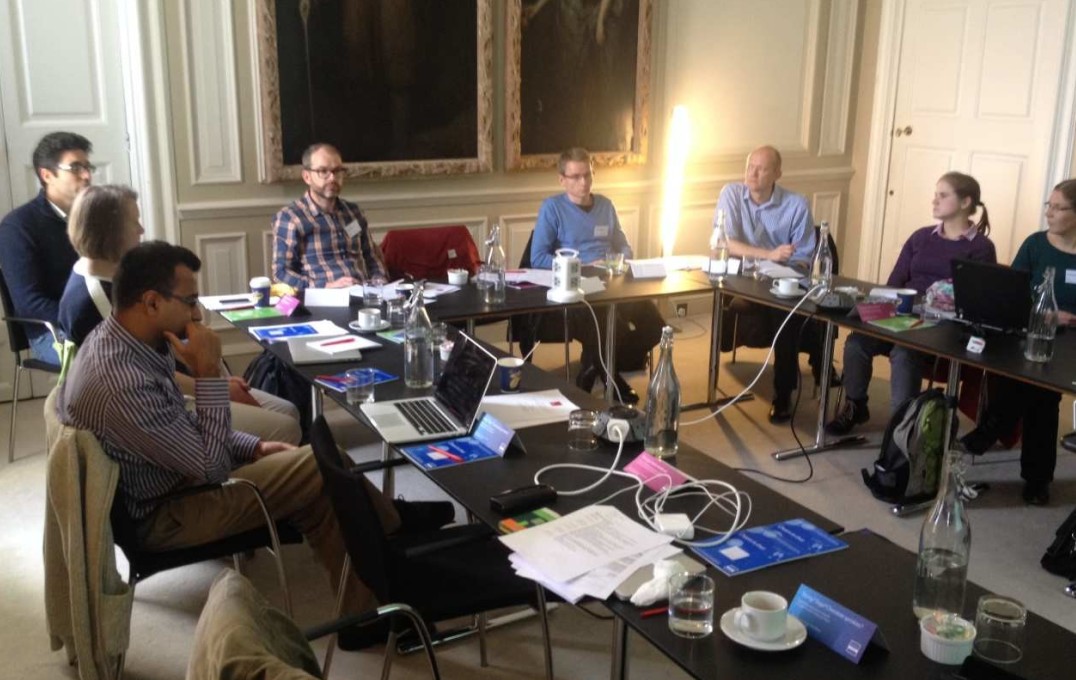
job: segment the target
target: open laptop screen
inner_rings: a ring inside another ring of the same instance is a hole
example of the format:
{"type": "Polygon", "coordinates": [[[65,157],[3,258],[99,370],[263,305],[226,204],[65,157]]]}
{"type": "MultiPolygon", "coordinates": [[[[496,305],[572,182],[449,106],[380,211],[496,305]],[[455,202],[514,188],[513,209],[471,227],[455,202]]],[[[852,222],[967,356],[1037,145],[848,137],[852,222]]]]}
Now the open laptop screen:
{"type": "Polygon", "coordinates": [[[970,260],[954,260],[952,264],[954,299],[957,315],[961,321],[986,328],[1006,332],[1021,332],[1027,327],[1031,306],[1030,273],[1007,266],[970,260]]]}
{"type": "Polygon", "coordinates": [[[461,333],[445,366],[434,394],[437,401],[466,427],[470,426],[491,380],[496,364],[495,357],[461,333]]]}

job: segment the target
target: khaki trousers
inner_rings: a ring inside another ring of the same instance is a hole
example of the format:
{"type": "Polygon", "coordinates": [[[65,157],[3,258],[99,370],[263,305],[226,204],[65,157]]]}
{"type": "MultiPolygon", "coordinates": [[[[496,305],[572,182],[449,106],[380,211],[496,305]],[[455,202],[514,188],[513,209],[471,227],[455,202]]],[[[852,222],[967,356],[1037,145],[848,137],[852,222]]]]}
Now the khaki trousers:
{"type": "MultiPolygon", "coordinates": [[[[273,517],[278,520],[286,520],[303,534],[321,565],[325,568],[335,594],[346,553],[336,516],[327,495],[322,489],[322,479],[309,446],[270,455],[233,471],[232,476],[251,481],[258,486],[273,517]]],[[[166,501],[138,525],[139,539],[144,547],[152,551],[191,546],[264,526],[264,517],[250,491],[236,487],[224,487],[215,491],[166,501]]],[[[344,613],[361,613],[377,606],[375,597],[358,579],[353,568],[348,576],[344,613]]],[[[391,533],[399,528],[400,520],[393,504],[365,480],[386,533],[391,533]]]]}

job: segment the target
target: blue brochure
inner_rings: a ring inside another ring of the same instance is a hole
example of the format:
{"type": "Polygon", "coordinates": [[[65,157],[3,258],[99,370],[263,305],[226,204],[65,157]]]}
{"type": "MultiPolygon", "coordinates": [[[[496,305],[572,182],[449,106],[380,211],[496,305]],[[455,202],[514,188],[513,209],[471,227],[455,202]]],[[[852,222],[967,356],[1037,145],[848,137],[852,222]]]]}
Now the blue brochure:
{"type": "Polygon", "coordinates": [[[739,531],[721,545],[693,549],[701,556],[725,574],[731,576],[756,570],[772,565],[847,548],[845,542],[819,529],[808,521],[801,519],[794,519],[739,531]]]}
{"type": "Polygon", "coordinates": [[[400,451],[415,464],[425,469],[432,469],[490,458],[503,456],[516,432],[488,413],[484,413],[476,424],[472,435],[454,438],[431,443],[415,444],[399,447],[400,451]]]}
{"type": "Polygon", "coordinates": [[[887,648],[884,638],[875,624],[805,585],[801,584],[789,607],[789,613],[799,619],[807,627],[808,635],[822,643],[843,657],[855,663],[859,663],[868,646],[872,643],[883,649],[887,648]]]}
{"type": "MultiPolygon", "coordinates": [[[[346,392],[346,371],[333,375],[320,375],[315,378],[316,383],[334,391],[341,393],[346,392]]],[[[375,373],[375,385],[396,380],[399,377],[378,369],[372,369],[375,373]]]]}

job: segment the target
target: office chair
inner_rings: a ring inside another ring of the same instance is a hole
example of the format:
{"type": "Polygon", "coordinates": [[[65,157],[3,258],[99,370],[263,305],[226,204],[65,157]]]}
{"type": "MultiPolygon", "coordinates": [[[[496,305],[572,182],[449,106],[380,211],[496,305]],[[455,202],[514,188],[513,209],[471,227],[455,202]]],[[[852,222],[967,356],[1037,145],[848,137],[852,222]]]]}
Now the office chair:
{"type": "Polygon", "coordinates": [[[433,679],[438,680],[440,675],[429,634],[421,618],[411,607],[401,604],[389,604],[367,613],[346,617],[301,632],[291,618],[270,605],[245,577],[226,569],[216,578],[198,622],[186,675],[187,680],[203,680],[223,678],[326,678],[328,673],[320,668],[308,641],[335,633],[346,627],[371,623],[393,615],[403,615],[418,634],[425,649],[433,679]]]}
{"type": "Polygon", "coordinates": [[[43,326],[52,334],[54,341],[59,342],[59,337],[55,327],[51,322],[39,319],[15,316],[13,302],[2,271],[0,271],[0,304],[2,308],[10,346],[14,359],[14,379],[11,408],[8,450],[8,464],[13,462],[15,449],[17,414],[21,375],[24,370],[31,369],[57,374],[61,373],[61,366],[22,354],[30,349],[30,342],[26,331],[27,327],[43,326]]]}
{"type": "MultiPolygon", "coordinates": [[[[478,525],[455,526],[427,532],[386,535],[363,479],[364,472],[369,466],[380,467],[380,462],[349,467],[345,465],[324,416],[318,416],[311,427],[311,443],[326,491],[336,513],[352,568],[380,602],[400,602],[411,606],[429,623],[522,604],[538,608],[542,626],[547,678],[552,678],[552,661],[544,594],[540,586],[515,575],[508,561],[508,551],[488,528],[478,525]]],[[[383,676],[387,678],[401,626],[395,621],[390,625],[383,676]]],[[[484,614],[479,614],[479,636],[482,665],[486,665],[484,614]]],[[[340,616],[345,588],[340,586],[336,615],[340,616]]]]}
{"type": "Polygon", "coordinates": [[[445,279],[449,268],[467,269],[470,275],[474,275],[481,260],[477,247],[468,229],[463,225],[410,229],[400,229],[387,232],[380,245],[387,265],[390,279],[409,277],[415,279],[445,279]]]}

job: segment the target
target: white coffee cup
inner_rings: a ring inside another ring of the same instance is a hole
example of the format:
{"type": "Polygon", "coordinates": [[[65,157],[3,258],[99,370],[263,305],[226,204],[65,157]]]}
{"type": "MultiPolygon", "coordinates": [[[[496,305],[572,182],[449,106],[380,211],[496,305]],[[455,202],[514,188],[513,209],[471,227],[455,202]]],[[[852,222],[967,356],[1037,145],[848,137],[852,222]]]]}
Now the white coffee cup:
{"type": "Polygon", "coordinates": [[[784,637],[786,633],[786,623],[788,611],[788,604],[786,599],[778,594],[766,591],[749,591],[741,597],[741,606],[735,617],[735,623],[742,632],[753,639],[761,641],[773,641],[784,637]]]}
{"type": "Polygon", "coordinates": [[[467,269],[449,269],[447,273],[449,285],[466,285],[468,282],[469,274],[467,269]]]}
{"type": "Polygon", "coordinates": [[[359,310],[357,320],[361,329],[375,329],[381,324],[381,310],[376,308],[364,308],[359,310]]]}
{"type": "Polygon", "coordinates": [[[783,295],[794,295],[800,292],[799,281],[795,278],[781,278],[776,280],[776,288],[779,293],[783,295]]]}

